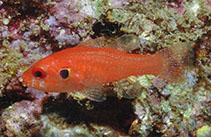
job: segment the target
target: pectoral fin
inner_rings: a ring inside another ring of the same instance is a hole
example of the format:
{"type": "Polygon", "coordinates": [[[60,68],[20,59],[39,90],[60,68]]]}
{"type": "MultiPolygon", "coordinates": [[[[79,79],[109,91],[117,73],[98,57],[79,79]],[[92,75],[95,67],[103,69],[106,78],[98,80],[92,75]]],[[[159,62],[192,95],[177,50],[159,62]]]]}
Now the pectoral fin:
{"type": "Polygon", "coordinates": [[[104,101],[105,99],[106,101],[106,94],[104,90],[103,91],[103,86],[98,86],[98,87],[86,89],[81,90],[80,92],[89,99],[93,101],[100,102],[104,101]]]}

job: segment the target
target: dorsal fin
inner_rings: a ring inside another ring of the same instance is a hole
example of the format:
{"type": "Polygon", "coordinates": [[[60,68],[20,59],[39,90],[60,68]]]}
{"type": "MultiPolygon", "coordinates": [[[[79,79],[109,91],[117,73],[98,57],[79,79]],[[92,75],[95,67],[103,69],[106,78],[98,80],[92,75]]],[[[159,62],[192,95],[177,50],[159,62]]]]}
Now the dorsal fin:
{"type": "Polygon", "coordinates": [[[102,45],[104,45],[106,38],[103,37],[99,37],[99,38],[88,40],[77,45],[77,47],[105,47],[102,45]]]}
{"type": "Polygon", "coordinates": [[[130,34],[125,34],[119,37],[109,38],[101,37],[94,39],[86,41],[78,45],[80,47],[107,47],[116,49],[121,51],[128,52],[132,51],[139,48],[139,43],[140,45],[139,39],[136,35],[130,34]]]}
{"type": "Polygon", "coordinates": [[[122,51],[129,52],[133,51],[134,50],[139,48],[140,47],[139,44],[140,46],[140,41],[138,37],[139,36],[137,36],[133,34],[125,34],[121,36],[114,39],[108,46],[108,47],[117,49],[122,51]]]}

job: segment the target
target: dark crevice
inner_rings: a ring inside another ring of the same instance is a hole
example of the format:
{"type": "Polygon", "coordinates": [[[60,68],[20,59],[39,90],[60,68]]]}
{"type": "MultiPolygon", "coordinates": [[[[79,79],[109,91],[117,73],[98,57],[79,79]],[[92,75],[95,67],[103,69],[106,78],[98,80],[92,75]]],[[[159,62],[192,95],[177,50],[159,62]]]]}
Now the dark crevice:
{"type": "Polygon", "coordinates": [[[152,129],[154,130],[151,132],[150,133],[148,136],[149,137],[161,137],[162,135],[162,133],[156,132],[160,130],[156,127],[156,126],[152,129]]]}
{"type": "Polygon", "coordinates": [[[93,39],[101,36],[113,36],[119,34],[117,35],[122,35],[123,33],[124,32],[120,31],[120,28],[121,26],[117,24],[106,21],[102,21],[104,22],[98,22],[93,25],[92,29],[94,33],[95,34],[91,36],[93,39]]]}
{"type": "Polygon", "coordinates": [[[18,102],[24,100],[32,100],[30,101],[34,100],[33,96],[29,95],[31,94],[26,93],[21,90],[10,90],[3,92],[3,94],[0,98],[0,110],[4,109],[10,106],[16,102],[18,102]]]}
{"type": "Polygon", "coordinates": [[[49,113],[56,113],[65,118],[68,124],[74,124],[82,122],[84,122],[88,124],[91,123],[95,123],[99,125],[103,125],[111,127],[114,129],[118,130],[123,133],[127,134],[131,124],[136,117],[133,112],[132,104],[130,103],[133,101],[125,99],[119,100],[118,99],[113,97],[109,97],[106,101],[99,103],[95,102],[91,102],[91,104],[95,107],[91,110],[89,110],[84,106],[79,105],[76,100],[68,100],[60,99],[52,101],[53,98],[49,98],[45,104],[44,107],[43,112],[44,114],[49,113]]]}

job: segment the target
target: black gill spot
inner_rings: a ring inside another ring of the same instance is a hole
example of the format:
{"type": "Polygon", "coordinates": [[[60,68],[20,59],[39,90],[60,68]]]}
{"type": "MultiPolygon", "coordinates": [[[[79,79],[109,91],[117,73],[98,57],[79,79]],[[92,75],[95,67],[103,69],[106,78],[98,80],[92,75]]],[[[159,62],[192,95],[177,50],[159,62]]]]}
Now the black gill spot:
{"type": "Polygon", "coordinates": [[[69,73],[68,69],[64,69],[60,71],[60,74],[63,79],[65,79],[69,77],[69,73]]]}

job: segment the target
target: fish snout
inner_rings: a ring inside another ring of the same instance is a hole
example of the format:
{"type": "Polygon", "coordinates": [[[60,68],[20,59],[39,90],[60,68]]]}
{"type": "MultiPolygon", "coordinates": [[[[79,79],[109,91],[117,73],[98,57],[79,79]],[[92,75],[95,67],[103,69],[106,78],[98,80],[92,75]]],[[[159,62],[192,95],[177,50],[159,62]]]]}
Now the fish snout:
{"type": "Polygon", "coordinates": [[[26,87],[30,86],[30,78],[27,74],[27,70],[26,72],[24,72],[21,78],[21,81],[23,86],[28,86],[26,87]]]}

